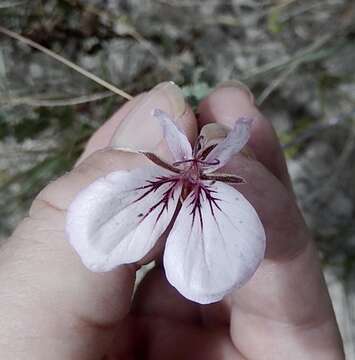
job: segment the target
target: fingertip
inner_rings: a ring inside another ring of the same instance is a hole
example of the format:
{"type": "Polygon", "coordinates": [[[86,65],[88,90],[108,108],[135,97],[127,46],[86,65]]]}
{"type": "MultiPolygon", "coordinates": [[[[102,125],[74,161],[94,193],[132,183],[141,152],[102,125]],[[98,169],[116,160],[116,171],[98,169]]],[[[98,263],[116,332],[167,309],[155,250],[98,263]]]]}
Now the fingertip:
{"type": "MultiPolygon", "coordinates": [[[[153,114],[156,109],[164,111],[185,133],[190,140],[196,135],[197,127],[195,118],[185,99],[181,90],[177,85],[171,82],[163,82],[156,86],[146,94],[138,104],[134,107],[120,124],[113,135],[110,143],[113,148],[129,148],[133,150],[151,152],[156,152],[161,143],[165,143],[162,129],[159,123],[153,114]]],[[[168,150],[166,146],[164,150],[168,150]]]]}
{"type": "Polygon", "coordinates": [[[201,102],[198,108],[199,120],[202,125],[212,122],[218,122],[229,127],[233,127],[236,120],[243,115],[254,119],[261,115],[254,105],[253,98],[250,94],[250,90],[241,87],[223,86],[219,86],[201,102]]]}
{"type": "Polygon", "coordinates": [[[83,153],[77,163],[78,164],[96,151],[110,146],[114,148],[129,148],[133,150],[140,150],[166,152],[166,148],[160,127],[153,115],[154,110],[159,109],[167,112],[172,119],[176,122],[185,133],[190,141],[193,142],[197,134],[197,121],[190,106],[186,102],[180,88],[175,84],[171,82],[162,82],[148,92],[140,94],[130,101],[126,103],[106,122],[96,131],[90,139],[83,153]]]}
{"type": "Polygon", "coordinates": [[[143,93],[136,96],[131,100],[130,100],[125,103],[97,130],[95,132],[91,137],[86,145],[83,153],[82,153],[75,166],[79,165],[83,160],[87,158],[92,154],[97,151],[106,148],[109,144],[112,136],[119,125],[128,114],[141,100],[145,93],[143,93]]]}
{"type": "Polygon", "coordinates": [[[248,117],[253,119],[251,134],[248,144],[257,159],[267,168],[292,192],[292,188],[288,173],[285,159],[275,131],[271,123],[261,113],[254,103],[254,99],[250,94],[250,90],[242,86],[234,86],[229,85],[217,87],[207,98],[205,98],[198,107],[199,121],[200,127],[211,122],[218,122],[231,128],[239,117],[248,117]]]}

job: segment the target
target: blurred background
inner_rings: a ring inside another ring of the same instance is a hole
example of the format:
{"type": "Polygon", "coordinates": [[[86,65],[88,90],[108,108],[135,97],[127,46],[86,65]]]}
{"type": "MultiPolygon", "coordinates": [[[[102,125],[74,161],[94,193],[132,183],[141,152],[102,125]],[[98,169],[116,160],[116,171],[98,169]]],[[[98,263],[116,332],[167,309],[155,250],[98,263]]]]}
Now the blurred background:
{"type": "MultiPolygon", "coordinates": [[[[133,95],[150,88],[163,80],[173,80],[182,87],[191,104],[195,106],[217,83],[232,79],[241,80],[251,88],[261,109],[273,123],[283,145],[299,203],[318,243],[327,280],[345,343],[348,359],[355,359],[355,225],[354,219],[355,197],[355,33],[355,2],[351,0],[159,0],[0,0],[0,24],[41,44],[133,95]]],[[[0,34],[0,239],[5,239],[26,212],[32,199],[43,186],[69,169],[80,154],[87,139],[124,101],[80,74],[22,43],[0,34]]]]}

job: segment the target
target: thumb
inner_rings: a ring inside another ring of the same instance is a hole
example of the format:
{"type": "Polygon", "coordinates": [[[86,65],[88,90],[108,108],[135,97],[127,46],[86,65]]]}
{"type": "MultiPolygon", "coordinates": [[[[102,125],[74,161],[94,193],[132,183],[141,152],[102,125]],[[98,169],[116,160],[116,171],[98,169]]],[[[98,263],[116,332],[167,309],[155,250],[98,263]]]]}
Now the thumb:
{"type": "Polygon", "coordinates": [[[161,131],[154,131],[147,117],[153,109],[158,107],[170,113],[175,118],[179,117],[180,124],[188,133],[192,134],[195,125],[192,121],[188,122],[186,116],[175,112],[174,103],[168,85],[154,89],[137,100],[122,112],[118,112],[105,128],[100,130],[93,138],[86,153],[87,158],[82,160],[73,170],[47,186],[36,198],[30,210],[29,215],[17,228],[9,241],[0,250],[0,317],[2,321],[0,325],[0,339],[6,339],[0,350],[0,358],[24,358],[47,359],[49,354],[51,359],[83,359],[102,358],[109,350],[118,323],[125,317],[129,310],[135,278],[135,265],[122,266],[111,272],[105,273],[92,273],[83,266],[79,258],[67,241],[65,232],[66,212],[67,208],[79,191],[99,177],[121,169],[130,169],[140,166],[144,160],[139,156],[107,148],[113,132],[108,130],[116,120],[119,126],[116,135],[123,124],[127,127],[130,122],[139,122],[134,131],[125,133],[124,141],[137,142],[136,133],[150,131],[150,138],[141,137],[139,147],[158,146],[162,139],[161,131]]]}

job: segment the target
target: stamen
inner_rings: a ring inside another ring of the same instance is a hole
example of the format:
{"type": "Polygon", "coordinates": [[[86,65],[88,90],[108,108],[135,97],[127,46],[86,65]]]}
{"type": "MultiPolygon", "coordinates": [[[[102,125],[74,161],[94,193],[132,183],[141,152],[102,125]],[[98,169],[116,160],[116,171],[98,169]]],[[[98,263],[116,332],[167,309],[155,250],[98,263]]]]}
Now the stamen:
{"type": "Polygon", "coordinates": [[[196,157],[198,152],[200,151],[201,147],[201,142],[204,138],[204,136],[203,135],[199,135],[196,140],[194,145],[193,152],[193,156],[196,157]]]}
{"type": "Polygon", "coordinates": [[[180,170],[175,168],[161,159],[156,155],[154,153],[141,151],[140,153],[141,153],[144,155],[151,161],[157,165],[171,171],[175,173],[179,173],[181,172],[180,170]]]}
{"type": "Polygon", "coordinates": [[[202,180],[217,181],[225,182],[235,184],[241,184],[246,183],[246,180],[243,178],[239,176],[231,174],[202,174],[201,177],[202,180]]]}
{"type": "Polygon", "coordinates": [[[196,160],[201,164],[207,166],[214,166],[219,164],[221,162],[217,159],[216,159],[212,161],[196,160]]]}
{"type": "Polygon", "coordinates": [[[194,162],[195,161],[194,157],[193,159],[190,159],[178,161],[173,163],[173,166],[177,166],[182,164],[190,162],[194,162]]]}

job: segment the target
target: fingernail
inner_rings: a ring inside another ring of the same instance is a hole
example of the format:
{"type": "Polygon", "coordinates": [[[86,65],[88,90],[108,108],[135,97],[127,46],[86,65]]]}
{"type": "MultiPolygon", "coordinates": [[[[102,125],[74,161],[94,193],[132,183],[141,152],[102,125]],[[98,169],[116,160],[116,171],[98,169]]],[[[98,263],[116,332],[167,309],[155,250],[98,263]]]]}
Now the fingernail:
{"type": "Polygon", "coordinates": [[[223,82],[218,85],[217,85],[216,89],[225,88],[232,88],[240,90],[247,94],[249,98],[251,104],[254,104],[255,102],[255,98],[248,86],[242,82],[241,82],[237,80],[230,80],[223,82]]]}
{"type": "Polygon", "coordinates": [[[126,118],[122,121],[112,137],[111,146],[115,148],[121,147],[125,148],[129,148],[133,150],[140,150],[151,151],[155,149],[161,141],[163,136],[162,131],[157,120],[152,116],[152,111],[158,108],[168,113],[175,120],[180,118],[184,113],[186,109],[186,103],[180,88],[172,82],[164,82],[159,84],[142,97],[141,101],[127,114],[126,118]]]}
{"type": "Polygon", "coordinates": [[[249,117],[257,120],[261,115],[254,102],[254,98],[249,89],[245,85],[238,81],[229,81],[220,84],[216,89],[203,100],[199,106],[198,111],[200,114],[200,123],[217,122],[228,127],[233,127],[236,120],[240,117],[249,117]]]}

